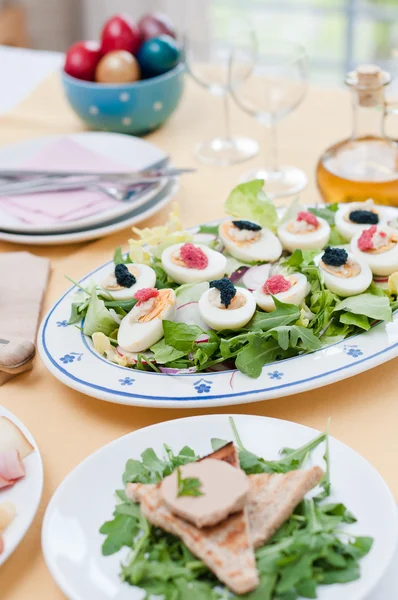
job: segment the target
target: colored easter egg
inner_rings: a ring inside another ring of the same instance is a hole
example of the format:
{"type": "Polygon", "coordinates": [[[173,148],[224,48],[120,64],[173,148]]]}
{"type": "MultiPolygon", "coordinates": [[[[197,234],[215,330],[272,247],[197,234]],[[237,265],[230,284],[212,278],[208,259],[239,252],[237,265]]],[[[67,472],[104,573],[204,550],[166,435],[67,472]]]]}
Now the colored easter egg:
{"type": "Polygon", "coordinates": [[[115,15],[106,22],[101,33],[101,52],[104,54],[117,50],[125,50],[135,55],[141,44],[141,34],[137,24],[129,15],[115,15]]]}
{"type": "Polygon", "coordinates": [[[69,48],[66,54],[64,69],[67,74],[82,80],[93,81],[95,77],[95,71],[98,63],[101,57],[100,47],[98,43],[94,41],[82,41],[74,44],[69,48]]]}
{"type": "Polygon", "coordinates": [[[148,40],[140,47],[137,57],[143,76],[149,78],[164,73],[174,68],[179,62],[181,53],[179,46],[175,39],[167,35],[162,35],[148,40]]]}
{"type": "Polygon", "coordinates": [[[95,78],[97,82],[104,83],[124,83],[137,81],[140,77],[140,68],[138,63],[134,56],[128,52],[123,50],[118,50],[116,51],[107,53],[99,62],[95,74],[95,78]]]}
{"type": "Polygon", "coordinates": [[[170,35],[171,37],[176,38],[176,33],[175,28],[169,16],[159,12],[153,12],[144,15],[138,22],[138,26],[140,30],[142,40],[145,41],[164,34],[170,35]]]}

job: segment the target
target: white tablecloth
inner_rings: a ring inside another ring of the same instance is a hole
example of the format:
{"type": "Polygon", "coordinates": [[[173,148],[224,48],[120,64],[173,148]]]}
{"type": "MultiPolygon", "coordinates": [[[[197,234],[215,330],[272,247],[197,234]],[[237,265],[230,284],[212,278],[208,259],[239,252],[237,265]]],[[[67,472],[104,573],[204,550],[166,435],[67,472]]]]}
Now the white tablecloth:
{"type": "MultiPolygon", "coordinates": [[[[0,46],[0,79],[2,86],[0,97],[0,113],[4,113],[21,101],[45,78],[53,71],[57,69],[62,65],[63,57],[61,53],[9,48],[4,46],[0,46]]],[[[398,547],[396,555],[383,580],[372,593],[365,600],[398,600],[398,547]]]]}

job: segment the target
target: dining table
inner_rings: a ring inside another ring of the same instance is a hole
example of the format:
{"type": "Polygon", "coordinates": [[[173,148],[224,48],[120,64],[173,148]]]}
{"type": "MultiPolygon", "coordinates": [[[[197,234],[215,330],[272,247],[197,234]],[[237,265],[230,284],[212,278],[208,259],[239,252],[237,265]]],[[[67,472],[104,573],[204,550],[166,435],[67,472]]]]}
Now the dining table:
{"type": "MultiPolygon", "coordinates": [[[[110,403],[86,396],[64,385],[48,372],[38,356],[32,370],[15,377],[0,388],[0,403],[20,418],[34,436],[40,449],[44,465],[44,490],[39,510],[33,523],[20,545],[0,570],[0,600],[61,600],[65,598],[47,570],[41,550],[41,528],[44,512],[55,489],[78,464],[102,446],[129,432],[166,420],[212,413],[240,413],[265,416],[292,421],[323,431],[330,419],[330,433],[365,457],[380,472],[398,502],[398,357],[351,378],[299,394],[248,404],[217,408],[171,409],[126,406],[110,403]]],[[[194,152],[197,142],[222,134],[222,100],[201,88],[187,76],[182,102],[166,124],[145,138],[170,155],[174,165],[197,168],[197,172],[181,178],[180,187],[173,201],[179,204],[183,226],[189,226],[222,217],[224,201],[245,170],[267,164],[268,132],[264,127],[231,103],[232,132],[254,138],[260,143],[260,154],[246,163],[225,167],[206,166],[197,162],[194,152]]],[[[321,202],[315,180],[316,163],[323,150],[334,142],[348,136],[351,123],[351,106],[348,92],[343,88],[310,86],[302,104],[278,124],[279,163],[297,166],[307,173],[310,182],[299,198],[302,203],[312,204],[321,202]]],[[[16,104],[6,107],[0,116],[0,144],[5,145],[41,136],[85,131],[85,126],[69,107],[63,92],[58,68],[45,72],[16,104]]],[[[51,260],[51,275],[44,297],[43,316],[70,285],[65,275],[77,280],[112,257],[115,246],[126,247],[132,231],[126,228],[118,233],[92,242],[58,246],[29,246],[0,242],[0,252],[28,251],[51,260]]],[[[377,589],[371,592],[367,600],[391,600],[398,597],[398,554],[393,565],[377,589]]],[[[169,206],[139,225],[145,228],[161,224],[168,218],[169,206]]],[[[13,70],[9,68],[9,81],[3,81],[3,89],[13,85],[13,70]]],[[[40,51],[29,51],[32,61],[40,62],[40,51]]],[[[398,133],[398,116],[391,126],[398,133]]],[[[286,205],[292,199],[283,199],[277,204],[286,205]]]]}

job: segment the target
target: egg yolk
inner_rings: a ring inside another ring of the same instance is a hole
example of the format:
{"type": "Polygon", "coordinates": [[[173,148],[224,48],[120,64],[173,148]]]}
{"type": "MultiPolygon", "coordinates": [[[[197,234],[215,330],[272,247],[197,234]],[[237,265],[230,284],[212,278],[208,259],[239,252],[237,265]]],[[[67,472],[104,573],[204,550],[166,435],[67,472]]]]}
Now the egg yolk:
{"type": "MultiPolygon", "coordinates": [[[[150,296],[152,301],[151,306],[149,310],[146,314],[141,315],[138,320],[140,322],[148,322],[160,316],[163,311],[164,311],[168,304],[173,305],[172,290],[168,289],[162,289],[158,290],[158,294],[155,296],[150,296]]],[[[149,299],[146,300],[149,301],[149,299]]]]}

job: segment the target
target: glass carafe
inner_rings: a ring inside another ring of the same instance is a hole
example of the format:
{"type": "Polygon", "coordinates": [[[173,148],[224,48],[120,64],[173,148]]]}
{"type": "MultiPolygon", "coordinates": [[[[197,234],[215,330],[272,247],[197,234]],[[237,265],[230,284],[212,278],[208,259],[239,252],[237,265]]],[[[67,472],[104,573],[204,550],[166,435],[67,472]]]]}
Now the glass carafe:
{"type": "Polygon", "coordinates": [[[372,198],[376,203],[388,205],[398,206],[398,143],[386,135],[384,129],[385,119],[388,109],[385,97],[385,87],[390,83],[391,77],[388,73],[373,65],[364,65],[349,73],[344,81],[351,91],[353,111],[353,129],[350,137],[328,148],[319,160],[317,167],[317,183],[323,199],[326,203],[362,201],[372,198]]]}

